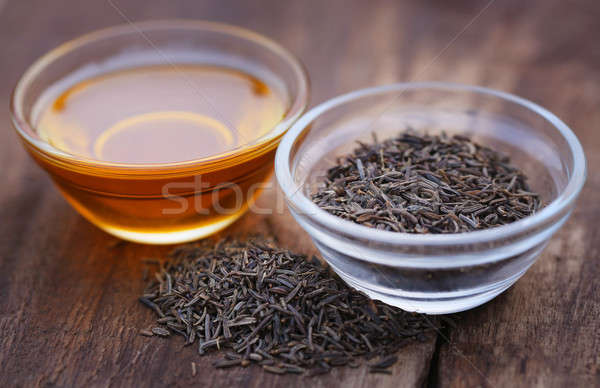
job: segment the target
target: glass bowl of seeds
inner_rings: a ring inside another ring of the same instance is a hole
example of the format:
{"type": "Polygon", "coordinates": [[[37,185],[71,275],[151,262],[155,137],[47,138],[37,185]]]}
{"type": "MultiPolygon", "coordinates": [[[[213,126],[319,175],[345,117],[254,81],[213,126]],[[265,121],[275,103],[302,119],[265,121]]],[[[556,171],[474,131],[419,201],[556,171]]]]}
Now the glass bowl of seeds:
{"type": "Polygon", "coordinates": [[[553,114],[532,102],[509,94],[480,87],[441,83],[410,83],[385,86],[356,91],[330,100],[314,108],[298,120],[284,137],[276,155],[276,174],[292,215],[313,240],[325,260],[347,283],[371,297],[406,310],[434,314],[458,312],[483,304],[510,287],[533,264],[552,236],[567,221],[586,178],[586,161],[580,142],[569,128],[553,114]]]}

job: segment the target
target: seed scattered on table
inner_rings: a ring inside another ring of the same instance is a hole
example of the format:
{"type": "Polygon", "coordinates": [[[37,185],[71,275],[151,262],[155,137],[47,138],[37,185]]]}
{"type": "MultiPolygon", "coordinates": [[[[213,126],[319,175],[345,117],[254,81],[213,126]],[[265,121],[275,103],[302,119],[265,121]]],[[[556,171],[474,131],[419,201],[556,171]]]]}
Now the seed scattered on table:
{"type": "Polygon", "coordinates": [[[197,348],[200,355],[215,351],[223,354],[223,358],[214,362],[216,368],[242,367],[252,364],[260,365],[266,372],[278,374],[304,374],[315,375],[329,372],[334,367],[344,366],[357,367],[362,359],[378,359],[370,368],[378,372],[388,369],[397,359],[394,355],[411,340],[426,340],[426,334],[438,328],[438,319],[407,312],[370,299],[365,295],[350,288],[317,260],[276,247],[262,238],[251,242],[221,241],[212,246],[208,243],[178,247],[172,254],[171,260],[162,263],[156,275],[140,299],[142,303],[156,313],[158,326],[152,329],[153,334],[164,337],[172,333],[183,337],[186,346],[198,342],[197,348]]]}
{"type": "Polygon", "coordinates": [[[152,328],[152,333],[158,336],[164,337],[168,337],[170,334],[169,330],[166,329],[161,327],[156,327],[152,328]]]}

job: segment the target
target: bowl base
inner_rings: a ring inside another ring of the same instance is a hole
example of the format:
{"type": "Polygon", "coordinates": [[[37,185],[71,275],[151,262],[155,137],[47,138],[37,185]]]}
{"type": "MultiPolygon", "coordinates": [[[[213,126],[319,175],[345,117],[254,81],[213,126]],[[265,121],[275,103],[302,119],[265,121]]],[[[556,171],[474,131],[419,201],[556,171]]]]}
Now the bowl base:
{"type": "Polygon", "coordinates": [[[406,311],[414,312],[433,315],[455,313],[471,309],[481,305],[491,300],[507,289],[512,285],[525,273],[529,266],[513,276],[505,280],[484,289],[468,289],[459,295],[455,295],[451,297],[443,297],[436,293],[432,292],[430,296],[413,297],[397,294],[391,294],[382,292],[378,290],[374,290],[361,282],[355,280],[338,270],[332,265],[332,269],[351,287],[368,295],[371,299],[378,300],[406,311]]]}
{"type": "Polygon", "coordinates": [[[164,245],[171,244],[182,243],[197,240],[211,235],[227,227],[239,218],[245,212],[241,212],[218,222],[199,227],[169,232],[140,232],[104,226],[99,227],[110,234],[122,239],[139,243],[164,245]]]}

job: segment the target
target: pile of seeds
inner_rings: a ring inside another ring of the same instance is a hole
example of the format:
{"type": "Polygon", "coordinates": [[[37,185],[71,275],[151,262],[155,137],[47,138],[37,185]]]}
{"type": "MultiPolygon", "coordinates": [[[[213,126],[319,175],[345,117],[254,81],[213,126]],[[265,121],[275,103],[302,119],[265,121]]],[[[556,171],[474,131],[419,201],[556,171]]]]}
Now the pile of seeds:
{"type": "Polygon", "coordinates": [[[356,223],[383,230],[411,233],[456,233],[484,229],[510,223],[535,213],[542,206],[538,194],[531,192],[522,172],[510,164],[509,158],[489,148],[484,147],[463,136],[440,136],[420,135],[412,131],[407,131],[394,138],[381,142],[374,138],[373,144],[360,144],[351,154],[338,159],[338,165],[328,170],[327,177],[322,186],[312,196],[312,200],[320,207],[332,214],[356,223]]]}
{"type": "Polygon", "coordinates": [[[433,318],[406,312],[369,299],[363,294],[350,288],[316,260],[278,248],[263,240],[250,242],[222,241],[212,246],[185,246],[174,251],[172,259],[161,263],[159,271],[140,299],[142,303],[153,310],[158,316],[156,327],[140,331],[144,335],[169,336],[174,333],[184,337],[186,345],[196,344],[199,354],[220,350],[225,356],[213,365],[218,368],[258,364],[271,373],[300,373],[319,374],[328,372],[332,367],[347,365],[357,367],[361,358],[369,359],[370,371],[388,373],[387,368],[395,363],[398,350],[410,340],[425,340],[427,332],[436,329],[437,323],[433,318]]]}

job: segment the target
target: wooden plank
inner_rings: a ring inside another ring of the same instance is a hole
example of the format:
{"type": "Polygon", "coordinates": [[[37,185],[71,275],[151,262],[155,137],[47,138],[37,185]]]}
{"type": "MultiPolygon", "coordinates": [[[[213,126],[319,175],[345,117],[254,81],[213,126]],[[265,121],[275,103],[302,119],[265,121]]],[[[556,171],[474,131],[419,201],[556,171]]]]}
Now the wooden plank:
{"type": "MultiPolygon", "coordinates": [[[[594,278],[600,272],[595,261],[599,251],[597,223],[599,209],[596,200],[600,177],[592,167],[599,164],[600,137],[597,130],[600,119],[600,52],[593,36],[598,36],[599,6],[583,2],[495,2],[473,21],[487,2],[306,1],[299,2],[255,1],[156,2],[112,0],[130,20],[176,17],[211,19],[245,26],[277,39],[302,58],[311,76],[313,104],[357,88],[398,81],[432,79],[480,84],[522,94],[547,106],[572,126],[583,141],[591,171],[580,204],[569,223],[552,242],[539,261],[513,289],[487,305],[462,315],[457,327],[421,344],[414,344],[404,350],[391,376],[369,375],[364,368],[336,370],[328,376],[311,379],[264,374],[258,367],[219,372],[211,367],[212,357],[198,357],[192,348],[183,348],[180,339],[141,338],[136,331],[152,322],[152,314],[135,301],[143,287],[141,257],[164,255],[169,247],[154,247],[128,243],[120,244],[82,219],[64,202],[47,177],[28,159],[8,125],[7,112],[0,111],[6,130],[0,133],[0,221],[0,381],[6,385],[109,386],[215,385],[246,386],[390,386],[555,385],[600,383],[599,290],[594,278]],[[191,376],[191,361],[198,364],[198,376],[191,376]]],[[[24,68],[39,55],[63,41],[93,29],[122,22],[122,18],[108,2],[53,1],[51,9],[46,1],[37,0],[25,2],[9,1],[0,12],[0,42],[8,60],[2,60],[0,104],[8,105],[8,92],[24,68]]],[[[276,234],[282,245],[307,253],[315,253],[313,245],[282,205],[282,194],[273,187],[260,198],[259,206],[276,209],[274,215],[247,215],[225,233],[241,235],[256,232],[276,234]]]]}
{"type": "Polygon", "coordinates": [[[563,2],[548,2],[545,7],[524,9],[508,18],[504,15],[496,15],[504,22],[494,27],[504,43],[494,46],[497,51],[494,56],[493,75],[502,78],[513,78],[513,85],[502,88],[538,102],[558,115],[575,131],[584,146],[589,168],[588,180],[573,216],[552,240],[537,262],[514,287],[491,303],[461,315],[459,326],[448,333],[449,341],[442,341],[434,380],[442,386],[541,386],[545,387],[596,386],[600,385],[600,287],[598,282],[600,245],[598,191],[600,187],[600,176],[597,169],[600,164],[600,135],[597,129],[600,124],[600,52],[598,44],[591,37],[600,35],[598,20],[600,9],[589,2],[576,2],[567,8],[563,2]]]}

